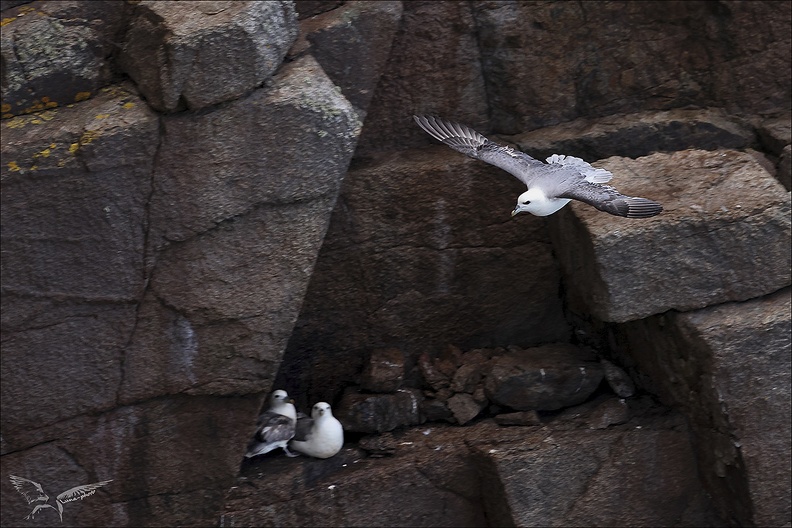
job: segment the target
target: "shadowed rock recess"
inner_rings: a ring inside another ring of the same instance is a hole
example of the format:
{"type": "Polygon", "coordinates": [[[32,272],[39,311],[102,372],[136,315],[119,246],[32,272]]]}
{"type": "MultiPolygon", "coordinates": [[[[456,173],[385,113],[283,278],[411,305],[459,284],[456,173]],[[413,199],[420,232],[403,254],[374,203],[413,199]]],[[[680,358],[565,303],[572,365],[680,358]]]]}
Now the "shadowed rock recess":
{"type": "Polygon", "coordinates": [[[84,484],[111,481],[83,499],[63,503],[64,526],[785,526],[792,523],[790,253],[792,3],[766,1],[523,2],[365,1],[2,1],[2,60],[2,311],[0,489],[2,526],[48,526],[61,522],[54,504],[59,493],[84,484]],[[439,145],[413,123],[412,113],[456,120],[541,159],[555,153],[576,156],[612,172],[620,192],[662,202],[663,214],[639,221],[612,216],[575,201],[551,217],[509,216],[523,185],[505,172],[439,145]],[[329,402],[345,429],[345,447],[331,459],[287,458],[279,450],[243,462],[243,454],[267,394],[285,388],[303,413],[319,400],[329,402]],[[52,507],[38,510],[12,485],[11,474],[40,484],[52,507]]]}

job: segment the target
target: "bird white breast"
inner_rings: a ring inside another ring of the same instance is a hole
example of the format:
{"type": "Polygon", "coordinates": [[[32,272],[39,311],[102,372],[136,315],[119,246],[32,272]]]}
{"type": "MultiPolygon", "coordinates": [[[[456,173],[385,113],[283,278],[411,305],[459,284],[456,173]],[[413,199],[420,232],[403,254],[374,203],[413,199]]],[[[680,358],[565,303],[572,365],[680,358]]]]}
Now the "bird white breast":
{"type": "Polygon", "coordinates": [[[331,416],[323,416],[314,423],[309,438],[305,441],[292,441],[291,446],[294,449],[305,454],[318,458],[328,458],[338,453],[343,446],[344,438],[342,425],[337,419],[331,416]]]}
{"type": "Polygon", "coordinates": [[[555,199],[547,199],[540,201],[532,202],[528,207],[528,212],[529,212],[537,216],[547,216],[556,212],[568,204],[572,200],[564,198],[557,198],[555,199]]]}

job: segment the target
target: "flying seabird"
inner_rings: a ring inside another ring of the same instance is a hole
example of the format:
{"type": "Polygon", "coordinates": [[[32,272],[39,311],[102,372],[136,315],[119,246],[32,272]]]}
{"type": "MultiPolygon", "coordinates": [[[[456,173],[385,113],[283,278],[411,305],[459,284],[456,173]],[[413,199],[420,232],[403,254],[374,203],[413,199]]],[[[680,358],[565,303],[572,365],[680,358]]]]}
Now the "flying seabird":
{"type": "Polygon", "coordinates": [[[97,489],[113,481],[111,480],[103,481],[74,487],[59,494],[56,498],[56,504],[57,508],[48,503],[50,497],[44,492],[42,486],[38,483],[25,478],[14,475],[10,475],[9,477],[14,487],[25,499],[30,504],[35,502],[44,501],[40,504],[37,504],[24,519],[33,519],[38,512],[46,508],[50,508],[57,511],[61,522],[63,522],[63,504],[74,501],[83,499],[94,494],[97,489]]]}
{"type": "Polygon", "coordinates": [[[260,415],[257,421],[257,430],[249,443],[245,457],[249,458],[266,453],[280,447],[289,457],[298,456],[290,452],[287,446],[288,442],[294,437],[297,417],[296,410],[293,404],[289,401],[287,392],[283,390],[276,390],[271,395],[269,409],[260,415]]]}
{"type": "Polygon", "coordinates": [[[537,216],[547,216],[561,209],[572,199],[579,200],[607,213],[628,218],[647,218],[659,214],[663,209],[661,204],[645,198],[625,196],[609,185],[603,185],[613,177],[609,171],[594,167],[580,158],[555,154],[549,157],[546,164],[522,152],[495,143],[467,126],[430,116],[413,116],[420,127],[437,140],[462,153],[500,168],[510,173],[527,185],[528,189],[519,196],[512,216],[522,212],[528,212],[537,216]]]}
{"type": "Polygon", "coordinates": [[[330,405],[325,402],[318,402],[313,407],[310,418],[305,417],[298,420],[298,431],[290,445],[295,450],[313,457],[325,459],[333,456],[340,451],[344,442],[343,428],[340,422],[333,416],[330,405]]]}

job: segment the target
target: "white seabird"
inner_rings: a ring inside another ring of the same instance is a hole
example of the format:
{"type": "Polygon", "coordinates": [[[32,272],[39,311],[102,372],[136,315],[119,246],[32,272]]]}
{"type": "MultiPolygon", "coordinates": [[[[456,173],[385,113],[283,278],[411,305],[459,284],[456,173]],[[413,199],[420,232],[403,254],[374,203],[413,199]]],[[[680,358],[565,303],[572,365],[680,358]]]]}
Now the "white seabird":
{"type": "Polygon", "coordinates": [[[546,164],[524,153],[505,146],[498,145],[467,126],[430,116],[413,116],[419,126],[437,140],[462,153],[500,168],[510,173],[527,185],[528,189],[519,196],[512,216],[525,211],[538,216],[547,216],[559,210],[573,199],[587,203],[602,211],[615,215],[630,218],[647,218],[659,214],[663,209],[661,204],[645,198],[625,196],[609,185],[603,185],[614,176],[607,170],[596,168],[579,158],[555,154],[549,157],[546,164]]]}
{"type": "Polygon", "coordinates": [[[245,457],[249,458],[266,453],[280,447],[289,457],[298,456],[288,450],[287,444],[295,435],[297,415],[294,405],[289,401],[287,392],[283,390],[276,390],[271,395],[269,409],[260,415],[257,421],[257,430],[249,443],[245,457]]]}
{"type": "Polygon", "coordinates": [[[330,405],[325,402],[318,402],[313,407],[310,418],[299,419],[298,431],[290,445],[295,450],[313,457],[325,459],[333,456],[340,451],[344,442],[343,428],[340,422],[333,416],[330,405]]]}

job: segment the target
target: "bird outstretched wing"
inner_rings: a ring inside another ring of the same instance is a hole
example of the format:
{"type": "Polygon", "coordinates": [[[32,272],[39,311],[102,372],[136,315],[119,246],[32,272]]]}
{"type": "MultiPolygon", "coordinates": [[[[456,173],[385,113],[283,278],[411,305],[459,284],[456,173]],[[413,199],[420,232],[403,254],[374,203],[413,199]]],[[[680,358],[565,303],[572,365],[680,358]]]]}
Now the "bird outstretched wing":
{"type": "Polygon", "coordinates": [[[469,127],[432,116],[413,116],[417,124],[431,136],[452,148],[468,156],[485,162],[507,171],[529,187],[534,177],[533,172],[538,168],[545,166],[542,162],[520,151],[493,142],[469,127]]]}
{"type": "Polygon", "coordinates": [[[65,503],[83,499],[94,494],[98,488],[102,487],[112,482],[112,478],[111,480],[104,481],[78,486],[65,491],[57,496],[56,500],[61,503],[65,503]]]}
{"type": "Polygon", "coordinates": [[[599,210],[618,216],[630,218],[646,218],[654,216],[663,211],[662,205],[646,198],[632,197],[621,194],[614,188],[608,185],[586,182],[580,182],[561,193],[559,197],[576,199],[593,206],[599,210]]]}
{"type": "Polygon", "coordinates": [[[15,489],[24,497],[28,504],[42,500],[46,501],[50,498],[44,493],[42,486],[40,484],[25,478],[13,475],[10,475],[9,477],[15,489]]]}

